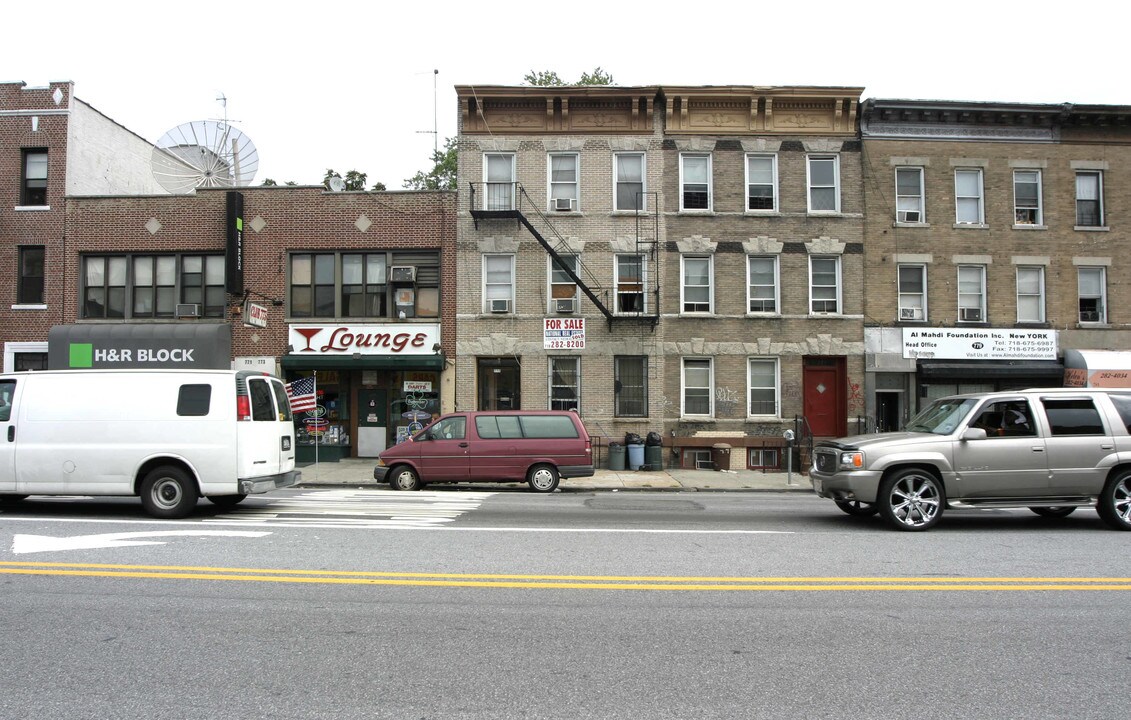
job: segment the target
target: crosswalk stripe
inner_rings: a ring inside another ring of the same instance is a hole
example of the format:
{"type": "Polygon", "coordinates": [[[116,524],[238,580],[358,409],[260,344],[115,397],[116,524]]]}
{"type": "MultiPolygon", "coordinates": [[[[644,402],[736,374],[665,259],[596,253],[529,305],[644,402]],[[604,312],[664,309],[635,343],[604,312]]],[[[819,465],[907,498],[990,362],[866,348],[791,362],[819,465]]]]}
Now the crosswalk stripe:
{"type": "Polygon", "coordinates": [[[478,508],[483,501],[496,493],[489,492],[462,492],[458,493],[421,491],[409,493],[394,490],[316,490],[296,496],[269,500],[266,505],[241,505],[205,522],[257,525],[285,524],[292,527],[306,525],[375,528],[434,527],[450,524],[463,515],[478,508]]]}

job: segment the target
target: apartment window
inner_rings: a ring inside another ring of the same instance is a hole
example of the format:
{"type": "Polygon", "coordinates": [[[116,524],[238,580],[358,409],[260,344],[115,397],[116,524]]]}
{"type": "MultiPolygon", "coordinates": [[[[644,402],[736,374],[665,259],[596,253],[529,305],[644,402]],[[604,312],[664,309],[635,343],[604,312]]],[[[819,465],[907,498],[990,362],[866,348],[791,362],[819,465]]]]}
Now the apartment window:
{"type": "Polygon", "coordinates": [[[810,257],[810,313],[838,313],[840,305],[840,257],[810,257]]]}
{"type": "Polygon", "coordinates": [[[616,255],[615,259],[616,313],[642,313],[646,311],[645,292],[646,288],[645,259],[643,255],[616,255]]]}
{"type": "Polygon", "coordinates": [[[1080,323],[1106,323],[1106,287],[1105,268],[1101,267],[1078,268],[1079,318],[1080,323]]]}
{"type": "Polygon", "coordinates": [[[921,223],[925,221],[924,208],[924,198],[923,169],[919,167],[902,167],[896,169],[896,200],[897,222],[908,223],[921,223]]]}
{"type": "Polygon", "coordinates": [[[748,291],[748,313],[774,313],[778,311],[778,258],[774,256],[763,257],[753,256],[748,256],[748,279],[747,283],[748,291]]]}
{"type": "Polygon", "coordinates": [[[775,469],[780,468],[779,450],[774,448],[749,448],[747,455],[747,465],[748,469],[775,469]]]}
{"type": "Polygon", "coordinates": [[[1045,319],[1045,301],[1044,268],[1040,266],[1018,266],[1016,272],[1017,296],[1017,323],[1043,323],[1045,319]]]}
{"type": "Polygon", "coordinates": [[[17,290],[17,304],[40,305],[44,303],[44,275],[45,248],[41,246],[20,246],[19,251],[19,284],[17,290]]]}
{"type": "Polygon", "coordinates": [[[554,410],[572,410],[580,412],[580,358],[572,357],[550,357],[550,386],[549,409],[554,410]]]}
{"type": "Polygon", "coordinates": [[[575,211],[579,209],[579,156],[574,153],[554,153],[549,155],[548,167],[550,196],[549,201],[551,211],[575,211]]]}
{"type": "Polygon", "coordinates": [[[559,313],[573,313],[578,311],[578,286],[566,271],[567,269],[577,275],[579,264],[578,256],[574,255],[561,256],[561,262],[549,257],[550,269],[549,273],[550,285],[550,304],[549,311],[559,313]]]}
{"type": "Polygon", "coordinates": [[[926,265],[914,264],[910,265],[898,265],[898,293],[899,321],[923,321],[927,318],[926,311],[926,265]]]}
{"type": "Polygon", "coordinates": [[[711,359],[700,359],[684,358],[682,362],[682,399],[681,416],[711,416],[713,412],[713,376],[711,359]]]}
{"type": "Polygon", "coordinates": [[[707,313],[712,312],[712,256],[681,256],[682,269],[681,302],[682,312],[689,313],[707,313]]]}
{"type": "Polygon", "coordinates": [[[392,318],[404,313],[404,317],[439,317],[439,254],[434,251],[394,251],[369,253],[353,252],[297,253],[290,255],[289,312],[290,317],[349,318],[392,318]]]}
{"type": "Polygon", "coordinates": [[[485,209],[490,211],[507,210],[515,210],[515,157],[513,153],[488,153],[484,155],[485,209]]]}
{"type": "Polygon", "coordinates": [[[200,316],[223,318],[227,299],[225,288],[225,263],[223,255],[170,255],[166,256],[134,255],[92,256],[82,257],[82,317],[112,319],[173,317],[177,303],[200,305],[200,316]]]}
{"type": "Polygon", "coordinates": [[[985,293],[985,267],[978,265],[959,265],[958,270],[958,300],[959,322],[986,322],[985,293]]]}
{"type": "Polygon", "coordinates": [[[748,415],[753,416],[770,416],[777,417],[779,413],[779,404],[778,361],[773,358],[751,358],[748,364],[748,415]]]}
{"type": "Polygon", "coordinates": [[[644,185],[645,157],[643,153],[616,153],[614,157],[614,169],[615,175],[614,184],[615,202],[614,209],[620,211],[643,210],[647,208],[644,202],[645,183],[644,185]]]}
{"type": "Polygon", "coordinates": [[[984,211],[982,173],[982,169],[960,169],[955,171],[956,223],[979,225],[984,224],[984,211]]]}
{"type": "Polygon", "coordinates": [[[1102,197],[1102,173],[1098,171],[1076,172],[1076,227],[1102,227],[1104,223],[1102,197]]]}
{"type": "Polygon", "coordinates": [[[772,155],[746,155],[747,209],[758,211],[777,211],[777,179],[776,156],[772,155]]]}
{"type": "Polygon", "coordinates": [[[681,210],[711,210],[711,155],[680,155],[681,210]]]}
{"type": "Polygon", "coordinates": [[[47,206],[47,198],[48,152],[44,149],[31,149],[23,151],[23,177],[20,202],[21,206],[47,206]]]}
{"type": "Polygon", "coordinates": [[[614,414],[618,417],[644,417],[648,416],[647,399],[647,371],[648,365],[646,356],[615,356],[614,361],[614,414]]]}
{"type": "Polygon", "coordinates": [[[1030,225],[1037,226],[1042,225],[1042,205],[1041,174],[1039,170],[1014,170],[1014,193],[1015,215],[1014,224],[1019,225],[1030,225]]]}
{"type": "Polygon", "coordinates": [[[514,277],[515,255],[484,255],[483,262],[483,269],[484,287],[483,291],[484,303],[484,311],[491,313],[508,313],[513,311],[514,293],[514,277]]]}
{"type": "Polygon", "coordinates": [[[808,206],[809,212],[839,212],[839,183],[838,156],[809,156],[807,170],[808,184],[808,206]]]}

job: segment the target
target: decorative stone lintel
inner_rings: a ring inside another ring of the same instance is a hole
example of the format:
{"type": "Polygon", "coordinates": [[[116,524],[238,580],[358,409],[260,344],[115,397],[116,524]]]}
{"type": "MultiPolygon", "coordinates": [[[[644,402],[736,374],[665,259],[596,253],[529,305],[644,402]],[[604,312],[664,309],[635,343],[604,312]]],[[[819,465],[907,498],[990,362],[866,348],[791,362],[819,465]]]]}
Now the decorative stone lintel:
{"type": "Polygon", "coordinates": [[[771,238],[763,235],[751,238],[742,242],[745,253],[749,255],[774,255],[781,254],[784,244],[775,238],[771,238]]]}
{"type": "Polygon", "coordinates": [[[676,242],[679,252],[687,254],[695,253],[699,254],[708,253],[715,253],[718,243],[700,235],[695,235],[676,242]]]}
{"type": "Polygon", "coordinates": [[[487,253],[517,252],[520,245],[516,239],[508,237],[499,238],[489,237],[481,240],[477,243],[480,253],[487,253]]]}
{"type": "Polygon", "coordinates": [[[810,255],[838,255],[843,254],[846,245],[844,242],[825,236],[821,236],[805,243],[807,251],[810,255]]]}

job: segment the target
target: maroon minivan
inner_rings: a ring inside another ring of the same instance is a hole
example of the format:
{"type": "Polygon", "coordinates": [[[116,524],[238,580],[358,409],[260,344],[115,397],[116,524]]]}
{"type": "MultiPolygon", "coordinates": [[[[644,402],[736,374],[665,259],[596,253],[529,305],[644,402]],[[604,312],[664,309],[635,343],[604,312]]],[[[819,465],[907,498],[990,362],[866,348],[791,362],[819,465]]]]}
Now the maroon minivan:
{"type": "Polygon", "coordinates": [[[380,453],[373,478],[400,490],[418,490],[426,483],[443,482],[527,482],[533,492],[548,493],[556,489],[560,478],[585,477],[594,475],[591,440],[577,413],[570,411],[480,411],[448,414],[443,416],[411,438],[380,453]]]}

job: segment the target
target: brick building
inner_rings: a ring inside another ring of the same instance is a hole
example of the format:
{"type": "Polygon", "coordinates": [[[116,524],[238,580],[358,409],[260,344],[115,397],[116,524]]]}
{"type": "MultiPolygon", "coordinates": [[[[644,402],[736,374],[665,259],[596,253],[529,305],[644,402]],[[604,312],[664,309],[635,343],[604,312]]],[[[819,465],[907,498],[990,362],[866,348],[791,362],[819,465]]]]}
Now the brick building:
{"type": "MultiPolygon", "coordinates": [[[[895,429],[925,401],[947,393],[1063,384],[1065,366],[1080,361],[1079,351],[1111,351],[1131,348],[1131,289],[1122,281],[1129,271],[1127,212],[1131,200],[1131,106],[1038,105],[870,99],[864,105],[861,120],[866,208],[866,263],[870,270],[866,296],[865,411],[882,428],[895,429]]],[[[1091,355],[1093,362],[1105,363],[1104,355],[1091,355]]]]}

